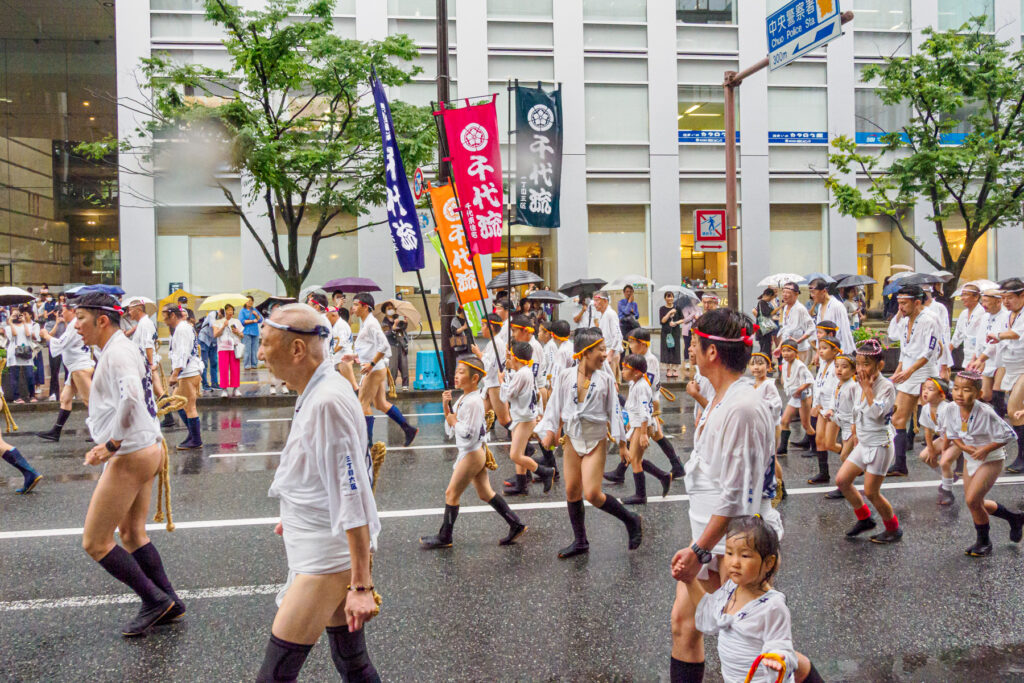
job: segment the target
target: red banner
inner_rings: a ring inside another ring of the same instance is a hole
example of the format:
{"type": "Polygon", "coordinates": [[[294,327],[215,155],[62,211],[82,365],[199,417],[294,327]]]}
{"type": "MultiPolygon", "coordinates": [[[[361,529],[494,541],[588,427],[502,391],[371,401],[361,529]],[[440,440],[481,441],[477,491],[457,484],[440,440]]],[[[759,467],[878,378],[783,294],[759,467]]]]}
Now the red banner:
{"type": "Polygon", "coordinates": [[[495,104],[491,102],[457,109],[447,109],[442,112],[455,184],[463,220],[469,235],[469,247],[474,254],[490,254],[500,251],[503,226],[503,192],[501,160],[495,104]]]}

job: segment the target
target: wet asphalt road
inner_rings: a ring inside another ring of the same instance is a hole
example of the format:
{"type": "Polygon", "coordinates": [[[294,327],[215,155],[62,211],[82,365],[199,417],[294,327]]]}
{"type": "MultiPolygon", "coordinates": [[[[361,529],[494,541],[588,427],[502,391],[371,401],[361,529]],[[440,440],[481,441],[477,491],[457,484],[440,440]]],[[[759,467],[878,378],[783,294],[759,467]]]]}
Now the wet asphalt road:
{"type": "MultiPolygon", "coordinates": [[[[32,496],[13,495],[20,480],[6,464],[0,475],[0,679],[16,681],[251,681],[261,660],[275,610],[274,593],[287,574],[282,543],[272,532],[277,503],[266,495],[289,425],[290,408],[233,406],[203,411],[204,450],[171,456],[176,532],[151,531],[176,588],[186,593],[189,612],[184,622],[135,640],[121,639],[118,626],[135,612],[123,586],[97,567],[80,548],[80,528],[98,471],[81,465],[89,443],[81,410],[74,412],[60,444],[49,444],[30,435],[52,425],[52,413],[15,414],[21,433],[6,435],[46,477],[32,496]]],[[[505,524],[468,490],[450,551],[421,552],[416,538],[436,532],[455,451],[443,445],[439,402],[404,398],[399,404],[422,430],[412,450],[391,450],[381,471],[377,495],[383,525],[373,578],[385,601],[382,613],[367,629],[371,655],[385,681],[667,680],[670,637],[667,619],[676,587],[667,569],[672,553],[690,540],[683,483],[674,483],[671,497],[646,505],[644,544],[629,554],[622,524],[588,506],[589,556],[561,562],[555,552],[572,538],[560,489],[513,500],[530,529],[513,548],[498,547],[505,524]]],[[[1005,523],[993,519],[994,556],[970,560],[962,550],[973,542],[973,528],[957,487],[958,506],[942,510],[935,505],[936,477],[920,463],[911,462],[911,477],[887,492],[906,530],[903,543],[885,547],[843,537],[854,516],[846,503],[821,500],[825,488],[801,484],[816,468],[796,451],[783,461],[792,495],[781,508],[786,530],[777,588],[786,594],[793,617],[794,641],[829,681],[1024,681],[1023,550],[1007,541],[1005,523]]],[[[690,400],[665,407],[666,428],[683,458],[689,450],[690,400]]],[[[323,641],[312,652],[300,681],[338,680],[323,641]]],[[[992,496],[1010,507],[1024,504],[1024,478],[1004,476],[992,496]]],[[[401,431],[378,416],[375,437],[400,446],[401,431]]],[[[512,470],[505,446],[497,446],[499,470],[491,476],[495,488],[512,470]]],[[[713,640],[708,639],[708,681],[719,680],[713,640]]],[[[633,492],[630,484],[605,489],[619,497],[633,492]]],[[[652,444],[651,460],[665,468],[666,460],[652,444]]],[[[167,434],[171,446],[186,436],[181,429],[167,434]]]]}

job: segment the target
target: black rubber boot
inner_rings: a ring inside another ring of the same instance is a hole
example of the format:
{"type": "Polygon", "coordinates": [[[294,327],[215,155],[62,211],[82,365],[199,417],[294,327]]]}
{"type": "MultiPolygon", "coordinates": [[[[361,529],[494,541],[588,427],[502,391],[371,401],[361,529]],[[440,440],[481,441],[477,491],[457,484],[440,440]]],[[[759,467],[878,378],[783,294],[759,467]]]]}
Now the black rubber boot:
{"type": "Polygon", "coordinates": [[[635,493],[631,496],[622,499],[622,503],[626,505],[647,504],[646,483],[646,474],[642,471],[633,473],[633,477],[635,488],[635,493]]]}
{"type": "Polygon", "coordinates": [[[816,451],[816,455],[818,459],[818,466],[819,470],[817,475],[807,480],[807,484],[827,484],[830,480],[828,465],[828,451],[816,451]]]}
{"type": "Polygon", "coordinates": [[[459,511],[459,506],[446,505],[442,524],[438,534],[434,536],[420,538],[420,544],[425,549],[434,549],[451,547],[453,542],[453,527],[459,511]]]}
{"type": "Polygon", "coordinates": [[[543,492],[546,493],[550,492],[553,483],[554,475],[554,469],[543,465],[538,465],[535,474],[539,475],[539,480],[543,487],[543,492]]]}
{"type": "Polygon", "coordinates": [[[627,463],[620,461],[613,470],[608,471],[603,474],[604,481],[615,484],[620,484],[624,483],[625,475],[627,468],[627,463]]]}
{"type": "Polygon", "coordinates": [[[507,535],[499,541],[499,545],[510,545],[514,543],[516,539],[526,531],[528,527],[522,523],[520,519],[511,509],[507,503],[500,494],[496,494],[488,503],[495,511],[499,513],[509,526],[509,531],[507,535]]]}
{"type": "Polygon", "coordinates": [[[670,473],[674,479],[682,478],[684,471],[683,466],[674,448],[667,437],[663,437],[655,442],[662,450],[669,462],[670,466],[670,473]]]}
{"type": "Polygon", "coordinates": [[[528,495],[528,474],[516,474],[514,484],[504,486],[504,494],[510,496],[528,495]]]}
{"type": "Polygon", "coordinates": [[[561,559],[566,559],[577,555],[584,554],[589,552],[589,544],[586,533],[585,522],[585,509],[583,499],[576,501],[568,501],[567,508],[574,535],[574,539],[572,543],[559,551],[558,556],[561,559]]]}
{"type": "Polygon", "coordinates": [[[42,432],[37,434],[38,437],[48,441],[56,442],[59,441],[63,428],[71,412],[70,410],[60,409],[58,415],[56,422],[52,428],[46,432],[42,432]]]}
{"type": "Polygon", "coordinates": [[[642,461],[642,468],[644,472],[656,478],[662,484],[662,498],[666,497],[669,493],[670,487],[674,477],[673,475],[662,470],[646,459],[642,461]]]}
{"type": "Polygon", "coordinates": [[[788,455],[788,447],[791,431],[787,429],[781,431],[780,444],[776,452],[777,455],[788,455]]]}

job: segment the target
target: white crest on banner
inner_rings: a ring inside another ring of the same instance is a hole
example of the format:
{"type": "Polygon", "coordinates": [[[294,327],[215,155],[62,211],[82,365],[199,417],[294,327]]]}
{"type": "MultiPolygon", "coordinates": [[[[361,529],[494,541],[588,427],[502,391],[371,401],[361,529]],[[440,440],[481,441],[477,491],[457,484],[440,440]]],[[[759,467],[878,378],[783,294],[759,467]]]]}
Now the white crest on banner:
{"type": "Polygon", "coordinates": [[[467,125],[462,131],[460,135],[460,140],[463,147],[467,150],[472,152],[481,150],[487,146],[489,139],[487,131],[483,126],[474,122],[467,125]]]}
{"type": "Polygon", "coordinates": [[[446,219],[451,222],[458,222],[460,219],[457,203],[454,197],[450,197],[445,203],[443,207],[443,213],[446,219]]]}
{"type": "Polygon", "coordinates": [[[553,111],[548,106],[541,104],[537,104],[530,109],[527,115],[527,119],[528,123],[532,129],[539,132],[543,132],[549,130],[554,123],[555,119],[553,111]]]}

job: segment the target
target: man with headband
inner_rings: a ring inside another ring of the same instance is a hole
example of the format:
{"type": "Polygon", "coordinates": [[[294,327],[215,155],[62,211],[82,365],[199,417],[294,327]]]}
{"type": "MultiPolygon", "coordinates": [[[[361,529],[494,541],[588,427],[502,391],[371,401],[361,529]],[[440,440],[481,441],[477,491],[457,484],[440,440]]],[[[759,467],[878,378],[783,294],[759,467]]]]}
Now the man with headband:
{"type": "Polygon", "coordinates": [[[715,397],[703,412],[694,432],[694,448],[686,466],[685,483],[690,499],[689,517],[693,542],[691,546],[678,551],[672,559],[672,575],[678,581],[671,621],[673,638],[671,681],[702,681],[704,666],[704,639],[694,624],[696,605],[691,600],[684,581],[701,580],[706,592],[715,592],[722,583],[717,562],[725,553],[725,533],[731,518],[759,513],[781,538],[783,531],[780,517],[771,505],[776,486],[774,472],[775,418],[752,384],[741,380],[751,355],[756,327],[748,317],[729,309],[718,309],[702,316],[693,328],[696,361],[701,373],[715,388],[715,397]]]}
{"type": "Polygon", "coordinates": [[[816,278],[808,284],[812,302],[818,305],[816,314],[814,317],[815,323],[827,320],[835,322],[839,328],[835,333],[841,344],[841,352],[851,354],[855,352],[855,343],[853,337],[848,313],[842,301],[829,293],[828,284],[822,278],[816,278]]]}
{"type": "MultiPolygon", "coordinates": [[[[1006,417],[1005,392],[995,391],[996,371],[1000,371],[998,355],[998,345],[990,345],[988,341],[989,334],[1004,329],[1010,312],[1002,306],[1002,295],[997,287],[983,291],[979,302],[984,310],[983,320],[979,323],[974,355],[969,362],[965,362],[965,368],[978,372],[983,376],[982,400],[990,403],[1000,417],[1006,417]]],[[[1003,373],[999,372],[1000,380],[1003,373]]]]}
{"type": "Polygon", "coordinates": [[[958,317],[954,331],[951,338],[951,348],[963,346],[963,365],[965,368],[974,357],[976,352],[979,329],[984,321],[985,311],[979,304],[981,296],[981,289],[975,283],[968,283],[961,288],[960,298],[964,308],[958,317]]]}
{"type": "Polygon", "coordinates": [[[907,433],[907,425],[918,406],[921,386],[929,377],[938,376],[939,365],[943,356],[941,327],[937,317],[924,311],[925,294],[919,285],[906,285],[897,292],[899,312],[890,323],[888,330],[889,339],[900,342],[900,362],[890,378],[897,391],[895,409],[893,416],[895,460],[887,476],[904,476],[908,474],[906,452],[912,445],[907,433]]]}
{"type": "Polygon", "coordinates": [[[609,298],[607,293],[599,291],[594,294],[594,305],[598,315],[594,322],[594,326],[599,327],[605,340],[607,352],[607,361],[617,383],[620,379],[620,361],[623,339],[617,315],[609,308],[609,298]]]}
{"type": "Polygon", "coordinates": [[[987,347],[981,356],[983,360],[998,349],[999,365],[1003,370],[1002,383],[994,389],[1006,392],[1007,416],[1016,436],[1017,448],[1017,455],[1013,463],[1006,468],[1006,472],[1017,473],[1024,471],[1024,314],[1024,282],[1018,278],[1010,278],[1000,282],[1000,293],[1003,305],[1007,313],[1005,325],[992,330],[987,335],[987,347]]]}
{"type": "Polygon", "coordinates": [[[815,325],[806,307],[799,303],[798,298],[801,289],[794,283],[786,283],[781,290],[781,296],[783,303],[780,312],[779,324],[780,328],[779,333],[776,337],[777,350],[785,340],[791,339],[796,340],[798,357],[807,365],[811,360],[811,339],[814,335],[815,325]]]}
{"type": "Polygon", "coordinates": [[[344,681],[380,681],[367,653],[363,626],[377,613],[369,561],[381,529],[371,485],[372,467],[368,457],[366,424],[362,418],[362,407],[349,383],[334,370],[332,359],[324,355],[323,339],[331,337],[317,312],[306,304],[290,304],[280,307],[264,320],[258,357],[290,389],[298,392],[293,422],[268,494],[280,499],[280,522],[274,531],[283,537],[289,568],[288,580],[277,597],[278,607],[257,682],[295,681],[310,650],[326,629],[333,662],[344,681]]]}

